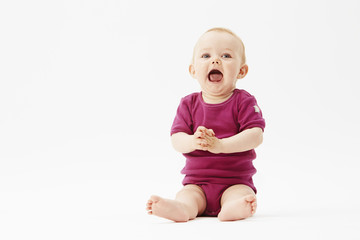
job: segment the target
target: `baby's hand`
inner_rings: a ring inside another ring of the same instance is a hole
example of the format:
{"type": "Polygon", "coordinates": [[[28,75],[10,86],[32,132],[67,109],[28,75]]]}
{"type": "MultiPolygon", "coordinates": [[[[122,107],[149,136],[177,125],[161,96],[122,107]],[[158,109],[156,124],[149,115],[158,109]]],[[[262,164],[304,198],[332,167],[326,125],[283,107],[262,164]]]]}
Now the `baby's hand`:
{"type": "Polygon", "coordinates": [[[206,135],[211,136],[215,136],[215,134],[213,130],[212,129],[208,129],[202,126],[199,126],[194,134],[197,138],[202,138],[206,136],[206,135]]]}
{"type": "Polygon", "coordinates": [[[206,141],[205,140],[206,128],[202,126],[199,126],[194,134],[194,141],[195,149],[200,150],[204,150],[204,149],[207,145],[206,141]]]}
{"type": "Polygon", "coordinates": [[[207,145],[204,150],[208,151],[215,154],[223,152],[222,151],[222,143],[220,139],[218,139],[215,135],[213,136],[207,136],[205,137],[207,145]]]}
{"type": "Polygon", "coordinates": [[[221,151],[221,141],[216,137],[214,132],[212,129],[208,129],[202,126],[199,126],[194,134],[195,138],[195,145],[196,149],[205,151],[209,151],[213,153],[220,153],[221,151]]]}

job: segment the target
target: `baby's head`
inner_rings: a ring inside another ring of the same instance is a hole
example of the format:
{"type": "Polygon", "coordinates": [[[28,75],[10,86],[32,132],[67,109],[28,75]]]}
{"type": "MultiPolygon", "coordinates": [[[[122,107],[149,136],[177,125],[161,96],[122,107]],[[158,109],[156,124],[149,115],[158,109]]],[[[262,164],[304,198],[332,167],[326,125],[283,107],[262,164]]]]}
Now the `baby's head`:
{"type": "Polygon", "coordinates": [[[207,34],[208,33],[212,32],[227,33],[231,35],[236,39],[237,39],[240,45],[240,49],[239,53],[241,57],[242,63],[245,64],[246,64],[246,60],[245,49],[244,45],[240,37],[238,37],[235,33],[230,30],[226,28],[212,28],[208,30],[199,38],[199,39],[195,46],[194,45],[193,54],[192,62],[193,64],[195,55],[199,42],[203,36],[207,34]]]}
{"type": "Polygon", "coordinates": [[[245,77],[248,71],[248,67],[246,64],[245,49],[242,40],[230,30],[222,28],[213,28],[204,33],[199,39],[194,48],[193,57],[189,69],[190,74],[196,79],[197,79],[202,89],[203,95],[219,99],[224,99],[230,96],[235,88],[237,80],[245,77]]]}

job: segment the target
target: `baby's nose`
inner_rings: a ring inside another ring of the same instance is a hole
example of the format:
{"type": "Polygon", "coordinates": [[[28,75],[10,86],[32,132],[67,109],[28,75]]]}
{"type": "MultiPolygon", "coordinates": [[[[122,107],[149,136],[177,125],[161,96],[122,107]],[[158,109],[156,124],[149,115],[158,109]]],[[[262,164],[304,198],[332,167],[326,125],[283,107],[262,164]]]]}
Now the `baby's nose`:
{"type": "Polygon", "coordinates": [[[214,59],[212,62],[212,64],[219,64],[220,66],[221,62],[219,59],[214,59]]]}

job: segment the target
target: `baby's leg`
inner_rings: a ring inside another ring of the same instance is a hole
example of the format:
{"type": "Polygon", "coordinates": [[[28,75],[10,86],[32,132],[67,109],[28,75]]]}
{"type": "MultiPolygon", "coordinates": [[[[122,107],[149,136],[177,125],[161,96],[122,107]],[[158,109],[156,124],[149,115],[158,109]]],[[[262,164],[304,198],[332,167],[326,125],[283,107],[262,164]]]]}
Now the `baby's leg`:
{"type": "Polygon", "coordinates": [[[166,199],[156,196],[151,196],[147,204],[148,213],[171,220],[177,222],[185,222],[190,220],[201,214],[205,211],[206,205],[206,199],[204,194],[202,190],[199,186],[190,184],[185,186],[181,191],[177,193],[175,200],[166,199]]]}
{"type": "Polygon", "coordinates": [[[244,219],[251,216],[255,213],[257,205],[256,201],[256,197],[254,191],[249,187],[245,185],[240,184],[234,185],[225,190],[222,196],[221,200],[221,204],[222,208],[218,216],[219,220],[224,221],[230,221],[244,219]]]}

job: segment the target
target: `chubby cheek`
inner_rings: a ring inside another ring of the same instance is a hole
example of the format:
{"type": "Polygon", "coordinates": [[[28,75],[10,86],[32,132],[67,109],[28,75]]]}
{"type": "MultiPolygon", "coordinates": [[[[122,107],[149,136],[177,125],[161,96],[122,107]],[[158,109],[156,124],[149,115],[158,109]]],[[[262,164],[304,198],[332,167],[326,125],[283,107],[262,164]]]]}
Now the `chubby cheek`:
{"type": "Polygon", "coordinates": [[[195,72],[195,75],[196,79],[201,80],[206,80],[207,78],[207,73],[208,75],[207,69],[203,67],[199,67],[195,72]]]}
{"type": "Polygon", "coordinates": [[[226,77],[230,79],[237,79],[238,75],[239,75],[240,69],[234,68],[228,68],[228,70],[226,72],[226,77]]]}

